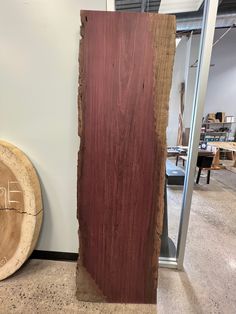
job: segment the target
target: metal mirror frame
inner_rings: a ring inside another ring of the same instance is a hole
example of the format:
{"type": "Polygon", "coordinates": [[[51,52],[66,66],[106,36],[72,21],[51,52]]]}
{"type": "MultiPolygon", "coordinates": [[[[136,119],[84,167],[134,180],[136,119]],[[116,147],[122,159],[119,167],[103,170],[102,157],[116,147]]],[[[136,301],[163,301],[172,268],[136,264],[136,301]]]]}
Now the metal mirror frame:
{"type": "MultiPolygon", "coordinates": [[[[197,69],[193,103],[193,109],[190,128],[189,151],[188,156],[189,156],[186,167],[186,171],[183,192],[180,221],[179,226],[176,258],[160,257],[159,260],[159,267],[173,268],[181,270],[183,269],[185,251],[191,206],[194,182],[194,179],[200,135],[201,126],[207,87],[212,49],[216,21],[218,5],[219,0],[205,0],[204,7],[201,35],[197,69]]],[[[107,0],[107,11],[115,11],[115,0],[107,0]]]]}
{"type": "Polygon", "coordinates": [[[179,226],[176,258],[164,258],[160,257],[159,262],[159,267],[175,268],[181,270],[183,269],[185,251],[191,206],[194,183],[195,170],[197,161],[198,149],[200,137],[200,133],[205,101],[210,64],[214,34],[216,22],[218,4],[218,0],[205,0],[201,35],[197,69],[193,103],[193,109],[190,128],[189,150],[184,185],[180,221],[179,226]]]}

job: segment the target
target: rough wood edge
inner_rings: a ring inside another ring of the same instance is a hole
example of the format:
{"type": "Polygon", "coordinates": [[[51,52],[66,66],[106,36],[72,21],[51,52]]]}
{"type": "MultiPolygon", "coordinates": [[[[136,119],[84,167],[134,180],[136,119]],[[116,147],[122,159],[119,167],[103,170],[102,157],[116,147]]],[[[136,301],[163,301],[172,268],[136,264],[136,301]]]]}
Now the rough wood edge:
{"type": "MultiPolygon", "coordinates": [[[[78,134],[80,138],[80,149],[78,153],[77,174],[77,205],[78,203],[77,215],[78,223],[79,221],[79,211],[80,189],[80,183],[82,167],[82,156],[84,148],[84,141],[83,132],[84,134],[83,125],[83,107],[85,100],[83,97],[84,93],[83,74],[84,70],[83,66],[84,62],[83,63],[84,35],[84,24],[86,21],[86,11],[81,11],[80,14],[81,18],[80,35],[81,35],[79,53],[79,69],[78,102],[78,134]]],[[[103,302],[107,300],[97,285],[83,265],[83,248],[82,246],[83,242],[82,238],[82,234],[79,227],[78,231],[79,239],[79,255],[76,276],[76,285],[77,289],[76,296],[79,301],[103,302]]]]}
{"type": "Polygon", "coordinates": [[[93,279],[82,264],[81,263],[80,259],[78,260],[77,271],[77,278],[76,285],[77,289],[76,294],[77,298],[79,301],[92,302],[106,302],[106,298],[93,279]]]}
{"type": "Polygon", "coordinates": [[[152,298],[156,301],[156,294],[158,279],[158,260],[160,253],[161,234],[157,230],[162,230],[164,207],[164,196],[165,174],[165,167],[167,152],[166,135],[166,131],[168,123],[169,103],[169,99],[171,86],[175,52],[176,48],[175,42],[176,32],[176,20],[175,16],[159,14],[159,18],[155,20],[156,14],[150,14],[152,31],[155,55],[154,57],[153,64],[159,66],[153,66],[154,78],[153,96],[155,100],[154,115],[154,122],[156,134],[156,138],[158,149],[162,151],[162,159],[157,161],[160,168],[156,169],[155,177],[160,176],[158,189],[155,194],[159,196],[158,199],[157,207],[160,211],[156,211],[156,216],[154,219],[156,222],[156,228],[153,235],[153,245],[154,249],[152,261],[152,270],[153,272],[152,277],[154,281],[153,285],[154,289],[152,292],[152,298]],[[167,39],[162,45],[164,44],[164,53],[172,56],[171,57],[170,62],[166,63],[160,61],[162,56],[156,48],[160,46],[158,39],[165,37],[167,39]],[[157,27],[163,17],[167,26],[157,27]],[[158,89],[158,85],[160,88],[160,81],[163,81],[165,88],[162,89],[162,94],[158,89]],[[167,34],[168,27],[171,28],[172,37],[170,40],[167,34]],[[157,118],[163,116],[162,120],[157,118]]]}

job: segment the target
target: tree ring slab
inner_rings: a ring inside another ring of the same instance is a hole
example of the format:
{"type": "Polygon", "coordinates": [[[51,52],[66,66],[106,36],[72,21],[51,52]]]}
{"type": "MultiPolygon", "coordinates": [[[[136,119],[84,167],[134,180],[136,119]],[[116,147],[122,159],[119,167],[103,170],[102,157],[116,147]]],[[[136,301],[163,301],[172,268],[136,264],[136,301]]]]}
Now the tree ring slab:
{"type": "Polygon", "coordinates": [[[4,141],[0,141],[0,281],[8,277],[18,270],[31,254],[37,242],[42,222],[43,213],[41,191],[38,176],[31,162],[21,150],[11,144],[4,141]]]}

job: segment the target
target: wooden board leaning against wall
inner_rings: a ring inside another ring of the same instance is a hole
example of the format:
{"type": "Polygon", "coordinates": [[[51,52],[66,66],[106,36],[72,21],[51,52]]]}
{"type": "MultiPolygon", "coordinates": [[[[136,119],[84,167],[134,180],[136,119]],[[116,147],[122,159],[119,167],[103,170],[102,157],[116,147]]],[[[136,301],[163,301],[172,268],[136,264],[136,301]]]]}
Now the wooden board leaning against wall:
{"type": "Polygon", "coordinates": [[[79,132],[81,139],[78,168],[78,209],[80,249],[79,268],[77,279],[77,292],[79,300],[139,303],[156,303],[158,257],[160,249],[160,238],[162,226],[166,147],[166,132],[168,113],[168,104],[175,48],[175,18],[171,16],[153,14],[82,11],[81,16],[82,23],[81,32],[82,39],[80,43],[79,132]]]}

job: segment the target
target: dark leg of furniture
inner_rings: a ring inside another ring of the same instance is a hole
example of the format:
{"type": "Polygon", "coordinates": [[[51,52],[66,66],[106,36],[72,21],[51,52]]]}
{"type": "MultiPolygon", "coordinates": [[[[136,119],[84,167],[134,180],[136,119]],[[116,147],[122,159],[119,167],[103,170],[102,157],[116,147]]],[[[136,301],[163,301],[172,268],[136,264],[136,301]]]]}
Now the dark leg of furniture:
{"type": "Polygon", "coordinates": [[[183,163],[183,167],[185,167],[185,161],[186,160],[182,159],[183,163]]]}
{"type": "Polygon", "coordinates": [[[207,179],[207,184],[211,183],[210,182],[210,170],[208,170],[207,179]]]}
{"type": "Polygon", "coordinates": [[[200,183],[199,182],[200,177],[202,168],[199,168],[198,174],[197,177],[196,184],[200,183]]]}
{"type": "Polygon", "coordinates": [[[178,165],[178,161],[179,157],[177,154],[176,159],[176,167],[178,165]]]}
{"type": "Polygon", "coordinates": [[[164,208],[163,223],[163,227],[161,239],[161,252],[160,256],[163,257],[175,257],[176,255],[176,250],[174,242],[169,238],[168,233],[168,213],[167,194],[167,188],[166,183],[165,181],[164,198],[164,208]]]}
{"type": "Polygon", "coordinates": [[[163,227],[161,239],[161,256],[168,256],[169,254],[168,236],[168,222],[167,205],[167,191],[166,184],[165,182],[164,195],[164,208],[163,223],[163,227]]]}

